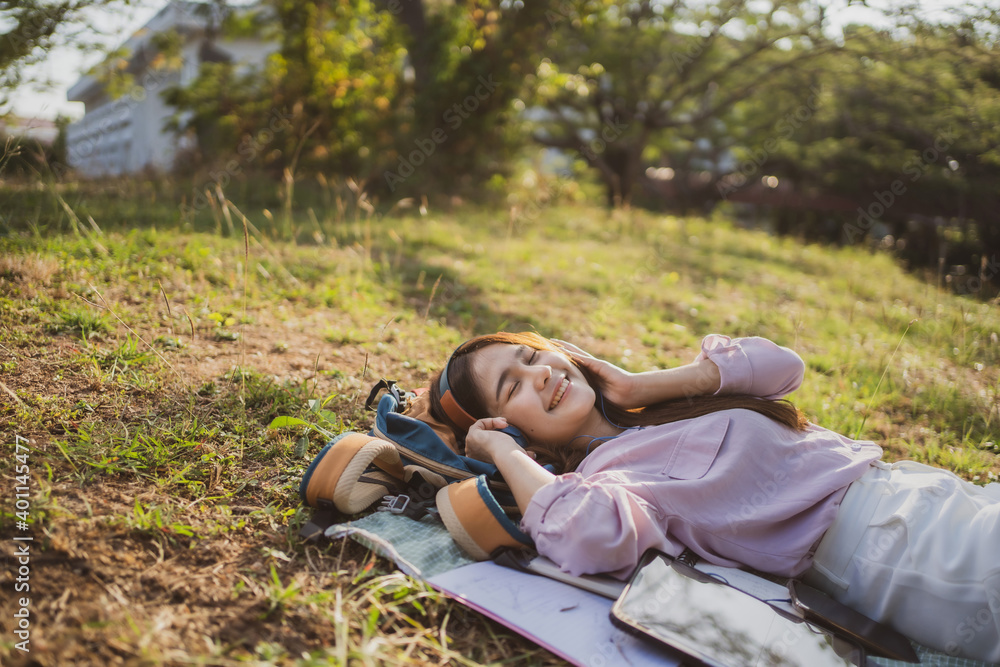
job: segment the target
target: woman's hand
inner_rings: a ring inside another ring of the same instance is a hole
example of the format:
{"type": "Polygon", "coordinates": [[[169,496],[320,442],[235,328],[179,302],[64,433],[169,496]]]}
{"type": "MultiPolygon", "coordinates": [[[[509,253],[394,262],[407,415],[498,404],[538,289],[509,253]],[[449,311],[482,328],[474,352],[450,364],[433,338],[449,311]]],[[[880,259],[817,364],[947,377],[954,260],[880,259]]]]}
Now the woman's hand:
{"type": "Polygon", "coordinates": [[[610,401],[626,409],[640,408],[673,399],[712,394],[719,390],[721,383],[721,375],[718,367],[712,360],[704,359],[674,368],[634,373],[626,371],[608,362],[595,358],[574,345],[558,340],[552,340],[570,357],[596,374],[603,382],[603,394],[610,401]]]}
{"type": "Polygon", "coordinates": [[[561,340],[551,339],[555,344],[572,359],[598,376],[603,382],[603,394],[610,401],[627,409],[643,406],[635,401],[638,378],[638,374],[631,373],[608,362],[594,357],[573,344],[561,340]]]}
{"type": "Polygon", "coordinates": [[[466,437],[466,455],[495,465],[507,483],[521,512],[526,512],[532,496],[541,488],[555,480],[555,475],[544,468],[534,461],[534,454],[526,451],[509,435],[498,430],[508,425],[505,418],[483,418],[471,426],[466,437]]]}
{"type": "Polygon", "coordinates": [[[504,453],[511,451],[520,451],[532,458],[536,457],[534,453],[525,451],[511,436],[499,430],[508,426],[506,419],[502,417],[480,419],[470,427],[465,439],[466,455],[472,458],[489,463],[496,464],[496,460],[504,453]]]}

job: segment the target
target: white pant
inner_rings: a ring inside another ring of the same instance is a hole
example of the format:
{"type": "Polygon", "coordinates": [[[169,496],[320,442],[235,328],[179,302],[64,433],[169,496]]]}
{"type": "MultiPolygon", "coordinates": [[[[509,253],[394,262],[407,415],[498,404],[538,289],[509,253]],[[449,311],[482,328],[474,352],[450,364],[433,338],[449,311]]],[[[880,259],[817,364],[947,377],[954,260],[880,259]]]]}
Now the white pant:
{"type": "Polygon", "coordinates": [[[835,520],[818,545],[813,566],[802,579],[836,599],[874,619],[885,622],[918,643],[954,656],[1000,663],[1000,483],[980,488],[944,470],[909,461],[890,464],[876,461],[870,470],[850,486],[835,520]]]}

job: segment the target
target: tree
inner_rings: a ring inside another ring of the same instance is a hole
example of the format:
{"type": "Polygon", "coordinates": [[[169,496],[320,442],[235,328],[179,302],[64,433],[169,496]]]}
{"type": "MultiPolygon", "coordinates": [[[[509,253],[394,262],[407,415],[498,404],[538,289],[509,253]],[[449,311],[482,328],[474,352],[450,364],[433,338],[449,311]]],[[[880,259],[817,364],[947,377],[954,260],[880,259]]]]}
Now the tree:
{"type": "Polygon", "coordinates": [[[271,169],[281,178],[286,169],[333,175],[349,175],[362,180],[375,170],[376,159],[390,147],[395,123],[394,109],[403,68],[403,52],[391,16],[377,12],[366,0],[352,0],[306,3],[278,0],[248,10],[231,10],[218,30],[218,37],[249,34],[280,44],[260,71],[243,71],[230,62],[202,62],[198,77],[188,86],[168,89],[164,100],[178,109],[171,127],[177,131],[194,133],[204,163],[228,162],[236,152],[246,167],[271,169]]]}
{"type": "Polygon", "coordinates": [[[560,3],[559,11],[548,16],[555,25],[552,49],[528,82],[536,91],[530,102],[546,110],[533,138],[542,145],[576,153],[600,173],[610,205],[627,205],[647,163],[687,169],[700,158],[709,165],[721,156],[733,113],[750,97],[766,97],[778,75],[787,70],[806,68],[808,60],[834,47],[822,34],[822,9],[802,0],[774,0],[768,3],[727,0],[713,4],[680,0],[668,3],[622,0],[580,0],[560,3]]]}
{"type": "MultiPolygon", "coordinates": [[[[10,94],[24,82],[23,70],[27,66],[45,57],[46,53],[57,41],[60,33],[68,33],[79,27],[88,9],[121,4],[128,5],[130,0],[62,0],[54,2],[42,0],[0,0],[0,25],[5,32],[0,33],[0,108],[8,104],[10,94]]],[[[64,35],[66,39],[82,46],[87,44],[87,40],[78,33],[64,35]]]]}
{"type": "MultiPolygon", "coordinates": [[[[854,203],[845,220],[831,231],[834,241],[861,242],[878,227],[906,243],[899,245],[901,254],[915,266],[936,266],[941,258],[949,264],[970,263],[994,280],[1000,275],[1000,193],[995,186],[1000,178],[1000,44],[997,39],[995,13],[970,13],[959,21],[945,24],[910,19],[892,30],[853,25],[846,30],[844,49],[818,60],[814,73],[822,89],[822,102],[813,116],[793,129],[767,156],[766,171],[794,181],[799,189],[834,194],[854,203]]],[[[761,150],[761,137],[744,137],[746,154],[761,150]]],[[[763,103],[752,112],[767,115],[763,103]]]]}
{"type": "Polygon", "coordinates": [[[417,0],[325,0],[313,3],[273,0],[265,6],[281,44],[259,77],[238,77],[231,67],[207,65],[191,87],[171,91],[167,99],[179,109],[177,128],[231,146],[260,128],[274,108],[289,114],[291,129],[275,140],[268,152],[271,166],[351,177],[394,198],[440,186],[477,185],[500,171],[518,137],[508,129],[513,116],[510,102],[520,93],[523,74],[538,58],[540,36],[548,30],[543,15],[547,2],[529,3],[492,2],[440,3],[417,0]]]}
{"type": "Polygon", "coordinates": [[[382,172],[386,187],[395,194],[419,190],[420,182],[454,187],[480,185],[493,175],[504,172],[508,160],[524,140],[513,104],[522,92],[525,75],[533,71],[541,59],[551,28],[547,16],[555,3],[550,0],[517,1],[503,0],[469,0],[453,3],[441,3],[428,0],[379,0],[378,6],[390,13],[404,30],[408,66],[413,70],[407,81],[408,98],[402,109],[402,121],[394,152],[385,156],[389,167],[382,172]],[[423,178],[407,180],[425,160],[435,166],[419,171],[423,178]]]}

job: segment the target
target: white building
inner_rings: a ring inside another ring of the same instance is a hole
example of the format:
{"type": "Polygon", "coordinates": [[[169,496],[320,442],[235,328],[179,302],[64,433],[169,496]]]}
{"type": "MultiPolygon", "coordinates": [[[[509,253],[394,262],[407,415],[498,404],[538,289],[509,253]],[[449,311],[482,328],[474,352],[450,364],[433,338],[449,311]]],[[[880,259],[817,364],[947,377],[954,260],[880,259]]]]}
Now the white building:
{"type": "Polygon", "coordinates": [[[209,28],[213,21],[211,5],[197,2],[171,1],[122,45],[128,60],[126,70],[134,79],[133,88],[117,99],[111,99],[98,80],[86,74],[69,89],[67,98],[85,103],[85,117],[67,127],[67,154],[69,165],[85,176],[103,176],[137,172],[148,169],[165,170],[172,168],[174,157],[182,146],[174,134],[163,128],[175,111],[160,98],[163,92],[174,85],[189,85],[197,76],[200,63],[208,61],[231,61],[247,67],[260,67],[279,44],[246,37],[232,39],[222,36],[213,36],[209,28]],[[156,60],[159,54],[154,45],[154,35],[174,30],[182,37],[181,64],[180,68],[161,68],[156,60]]]}
{"type": "Polygon", "coordinates": [[[54,142],[58,134],[56,123],[50,120],[38,118],[24,118],[12,114],[0,118],[0,136],[15,137],[30,141],[32,146],[36,142],[44,146],[49,146],[54,142]]]}

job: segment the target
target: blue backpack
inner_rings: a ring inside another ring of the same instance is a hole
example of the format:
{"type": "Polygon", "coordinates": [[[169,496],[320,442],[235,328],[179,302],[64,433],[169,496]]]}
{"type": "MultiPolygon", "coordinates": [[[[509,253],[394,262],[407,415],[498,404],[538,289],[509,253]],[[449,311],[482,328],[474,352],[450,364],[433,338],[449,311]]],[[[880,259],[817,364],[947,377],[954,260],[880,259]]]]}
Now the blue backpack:
{"type": "Polygon", "coordinates": [[[460,454],[449,429],[430,416],[428,395],[402,391],[395,382],[382,379],[372,390],[365,407],[376,412],[374,427],[367,433],[347,432],[330,441],[318,454],[307,469],[300,485],[300,496],[305,503],[321,511],[302,532],[307,537],[315,536],[336,520],[332,510],[351,515],[376,508],[417,519],[429,514],[438,516],[462,549],[476,560],[487,560],[504,549],[532,548],[533,542],[518,526],[514,499],[495,466],[460,454]]]}

